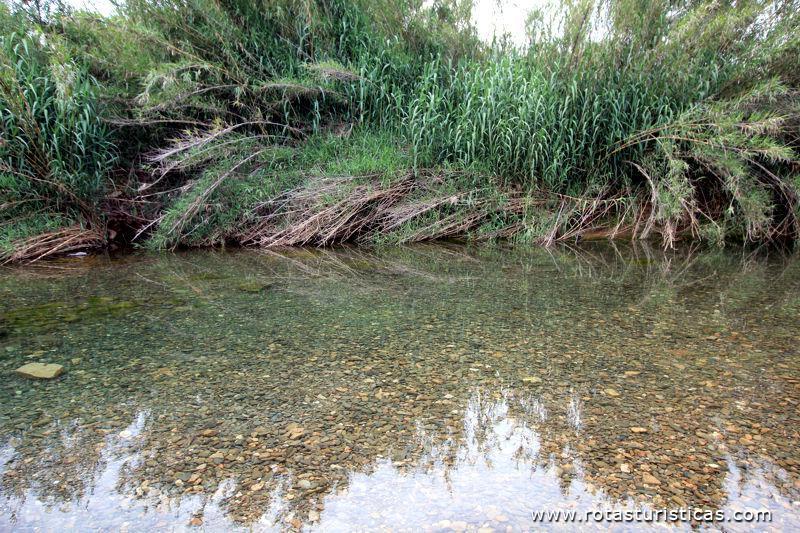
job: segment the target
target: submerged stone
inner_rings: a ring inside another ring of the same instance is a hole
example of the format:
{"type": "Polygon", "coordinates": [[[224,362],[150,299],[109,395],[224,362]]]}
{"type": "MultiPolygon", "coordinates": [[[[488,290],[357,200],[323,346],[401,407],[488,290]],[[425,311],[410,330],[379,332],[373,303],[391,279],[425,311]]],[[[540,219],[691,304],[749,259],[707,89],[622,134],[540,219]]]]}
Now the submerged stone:
{"type": "Polygon", "coordinates": [[[659,485],[662,483],[657,478],[650,474],[644,473],[642,477],[643,482],[648,485],[659,485]]]}
{"type": "Polygon", "coordinates": [[[238,289],[243,292],[252,293],[259,293],[263,291],[267,290],[271,288],[273,284],[269,283],[264,283],[256,281],[246,281],[238,284],[238,289]]]}
{"type": "Polygon", "coordinates": [[[665,269],[627,268],[623,249],[595,260],[559,250],[469,255],[469,249],[426,247],[380,250],[373,269],[352,266],[373,252],[359,250],[323,251],[337,261],[328,267],[318,250],[303,264],[248,251],[225,255],[214,252],[136,257],[85,274],[54,277],[0,276],[1,307],[31,306],[58,297],[75,307],[101,293],[137,303],[135,313],[83,315],[76,324],[62,325],[63,310],[52,319],[54,330],[27,336],[28,326],[9,323],[11,339],[0,339],[0,353],[7,375],[25,363],[62,361],[67,379],[51,382],[0,381],[0,437],[10,452],[1,483],[10,497],[0,498],[0,529],[53,529],[72,520],[79,505],[82,529],[182,529],[188,523],[211,529],[289,529],[299,529],[534,530],[533,510],[611,505],[627,508],[770,509],[775,530],[800,530],[800,457],[791,428],[799,427],[800,358],[795,358],[800,301],[795,295],[800,273],[796,263],[725,268],[725,250],[665,269]],[[707,341],[706,328],[723,329],[721,324],[749,324],[745,339],[724,330],[721,340],[707,341]],[[275,280],[273,289],[257,294],[238,291],[239,283],[275,280]],[[208,272],[226,282],[197,282],[189,289],[183,278],[195,271],[208,272]],[[192,301],[179,311],[174,296],[163,294],[166,285],[192,301]],[[40,501],[46,503],[10,522],[15,510],[40,501]],[[723,300],[726,316],[708,312],[723,300]]]}
{"type": "Polygon", "coordinates": [[[58,364],[46,363],[28,363],[15,370],[15,373],[20,376],[33,379],[52,379],[60,376],[63,372],[63,366],[58,364]]]}

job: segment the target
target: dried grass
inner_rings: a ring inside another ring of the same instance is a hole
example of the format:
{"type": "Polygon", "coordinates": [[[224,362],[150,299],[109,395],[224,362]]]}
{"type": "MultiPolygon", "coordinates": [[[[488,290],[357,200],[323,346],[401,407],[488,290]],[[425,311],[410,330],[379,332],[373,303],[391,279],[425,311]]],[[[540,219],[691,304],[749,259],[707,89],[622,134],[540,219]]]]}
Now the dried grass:
{"type": "Polygon", "coordinates": [[[96,231],[78,226],[71,226],[24,239],[14,244],[13,251],[0,255],[0,264],[17,262],[32,263],[45,258],[76,252],[102,248],[105,244],[105,239],[103,235],[96,231]]]}

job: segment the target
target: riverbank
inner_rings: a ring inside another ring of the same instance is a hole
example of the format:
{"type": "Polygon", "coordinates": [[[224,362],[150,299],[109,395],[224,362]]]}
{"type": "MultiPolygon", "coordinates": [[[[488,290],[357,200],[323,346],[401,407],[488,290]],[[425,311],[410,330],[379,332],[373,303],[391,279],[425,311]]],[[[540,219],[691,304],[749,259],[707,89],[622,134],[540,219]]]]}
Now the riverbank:
{"type": "Polygon", "coordinates": [[[388,180],[371,176],[314,177],[279,195],[236,213],[235,208],[218,206],[215,212],[194,217],[189,228],[182,228],[188,221],[178,215],[167,229],[145,234],[147,226],[159,222],[135,220],[120,211],[105,217],[101,230],[72,226],[10,242],[0,253],[1,263],[25,263],[76,253],[138,248],[202,248],[217,247],[280,248],[290,246],[330,246],[340,244],[374,246],[444,240],[471,242],[504,241],[510,244],[535,244],[549,246],[556,243],[598,239],[657,240],[673,243],[686,239],[710,240],[691,224],[669,229],[653,224],[647,205],[634,197],[605,197],[583,198],[557,194],[523,194],[516,190],[454,189],[443,176],[430,173],[419,175],[409,171],[397,178],[388,180]]]}
{"type": "MultiPolygon", "coordinates": [[[[432,172],[417,177],[410,171],[405,176],[389,181],[373,177],[316,177],[271,199],[259,203],[247,211],[236,213],[232,208],[217,206],[216,211],[194,217],[191,227],[184,229],[187,220],[178,216],[168,229],[148,233],[147,229],[160,221],[135,220],[120,211],[104,216],[100,231],[91,227],[70,226],[8,242],[0,252],[0,264],[26,263],[73,254],[123,250],[171,248],[276,248],[352,244],[369,247],[453,240],[472,243],[501,241],[513,245],[536,245],[547,246],[591,240],[651,241],[668,248],[687,241],[711,247],[743,243],[742,235],[726,235],[714,219],[701,226],[694,217],[672,224],[662,224],[645,197],[619,195],[613,196],[579,197],[562,194],[523,194],[515,190],[455,190],[432,172]]],[[[749,243],[794,248],[795,240],[791,233],[749,243]]]]}
{"type": "Polygon", "coordinates": [[[158,2],[130,0],[112,17],[65,11],[49,3],[0,8],[2,139],[0,152],[0,262],[28,261],[70,252],[134,245],[154,249],[232,244],[254,246],[404,243],[445,238],[549,244],[600,235],[660,239],[667,248],[680,238],[708,242],[795,243],[800,236],[800,78],[800,15],[785,2],[694,3],[677,9],[670,1],[567,2],[530,18],[528,44],[519,47],[499,38],[490,44],[477,38],[468,1],[440,0],[429,5],[401,0],[279,0],[266,11],[254,2],[158,2]]]}

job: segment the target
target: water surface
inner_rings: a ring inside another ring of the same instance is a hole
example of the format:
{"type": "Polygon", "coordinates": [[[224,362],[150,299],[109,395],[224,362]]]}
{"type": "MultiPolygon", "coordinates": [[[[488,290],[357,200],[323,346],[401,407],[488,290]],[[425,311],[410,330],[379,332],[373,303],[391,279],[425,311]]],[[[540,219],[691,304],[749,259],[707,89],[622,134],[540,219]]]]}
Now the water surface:
{"type": "MultiPolygon", "coordinates": [[[[531,516],[540,510],[645,509],[770,510],[773,520],[758,529],[800,529],[800,356],[800,262],[792,258],[748,255],[741,251],[662,251],[640,246],[596,246],[548,251],[424,245],[371,251],[348,249],[269,252],[211,252],[74,259],[0,271],[0,374],[0,529],[23,530],[262,530],[301,529],[331,531],[378,530],[430,531],[574,529],[574,525],[535,523],[531,516]],[[12,370],[32,360],[64,364],[67,373],[52,382],[34,382],[15,376],[12,370]]],[[[693,524],[748,531],[752,524],[693,524]]],[[[664,524],[619,524],[619,529],[659,528],[664,524]]]]}

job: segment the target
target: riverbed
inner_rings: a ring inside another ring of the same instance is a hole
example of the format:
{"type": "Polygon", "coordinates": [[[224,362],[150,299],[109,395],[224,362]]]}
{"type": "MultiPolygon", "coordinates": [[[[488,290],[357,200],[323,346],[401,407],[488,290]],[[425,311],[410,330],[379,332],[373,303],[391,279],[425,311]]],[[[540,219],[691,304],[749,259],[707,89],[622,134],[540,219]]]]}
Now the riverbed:
{"type": "MultiPolygon", "coordinates": [[[[800,260],[777,253],[601,244],[550,249],[442,244],[366,250],[360,248],[217,251],[69,258],[0,272],[0,530],[161,530],[478,531],[573,530],[575,526],[535,518],[539,511],[647,511],[694,508],[723,514],[769,512],[769,523],[670,521],[674,528],[800,530],[800,260]],[[13,370],[30,361],[62,364],[66,372],[54,380],[36,381],[16,376],[13,370]]],[[[620,530],[662,529],[665,522],[616,523],[620,530]]],[[[588,521],[580,527],[606,529],[610,522],[588,521]]]]}

